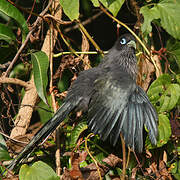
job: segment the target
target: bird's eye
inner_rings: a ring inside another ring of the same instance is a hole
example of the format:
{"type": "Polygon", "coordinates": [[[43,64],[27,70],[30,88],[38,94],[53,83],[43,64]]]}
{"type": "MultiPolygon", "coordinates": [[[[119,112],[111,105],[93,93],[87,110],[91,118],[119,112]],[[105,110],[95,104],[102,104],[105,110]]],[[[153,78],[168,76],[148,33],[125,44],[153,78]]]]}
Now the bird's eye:
{"type": "Polygon", "coordinates": [[[126,45],[126,39],[124,38],[122,38],[120,42],[120,44],[124,45],[125,43],[126,45]]]}

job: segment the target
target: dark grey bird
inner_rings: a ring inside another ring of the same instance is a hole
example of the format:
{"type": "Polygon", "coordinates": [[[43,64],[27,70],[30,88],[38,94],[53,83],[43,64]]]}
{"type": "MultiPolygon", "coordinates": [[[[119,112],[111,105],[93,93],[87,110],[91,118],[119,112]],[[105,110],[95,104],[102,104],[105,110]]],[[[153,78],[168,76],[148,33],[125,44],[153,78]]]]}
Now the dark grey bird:
{"type": "Polygon", "coordinates": [[[11,163],[8,168],[12,169],[32,152],[35,147],[52,133],[71,111],[77,111],[81,110],[88,113],[87,123],[92,132],[99,135],[102,140],[110,139],[110,143],[115,146],[120,135],[121,132],[126,144],[127,145],[141,153],[143,149],[143,132],[144,126],[147,128],[151,142],[154,146],[157,142],[158,128],[157,129],[158,118],[155,110],[143,89],[136,84],[137,68],[137,62],[135,52],[136,45],[134,37],[130,34],[124,34],[118,39],[113,47],[109,51],[100,64],[96,67],[81,72],[69,90],[64,102],[62,105],[50,120],[44,124],[42,128],[38,131],[29,143],[15,159],[11,163]]]}

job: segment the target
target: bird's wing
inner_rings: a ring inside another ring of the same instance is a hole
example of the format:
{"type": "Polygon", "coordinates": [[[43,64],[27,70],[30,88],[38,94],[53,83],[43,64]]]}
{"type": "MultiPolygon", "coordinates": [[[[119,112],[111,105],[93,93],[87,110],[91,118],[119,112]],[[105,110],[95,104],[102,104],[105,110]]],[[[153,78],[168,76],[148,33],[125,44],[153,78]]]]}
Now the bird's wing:
{"type": "Polygon", "coordinates": [[[143,146],[143,128],[145,125],[149,132],[149,137],[151,141],[152,145],[157,143],[156,137],[157,139],[158,132],[157,123],[158,119],[156,111],[150,102],[146,94],[143,89],[138,86],[137,86],[136,90],[130,95],[128,103],[125,109],[124,110],[123,114],[127,114],[123,125],[122,132],[124,139],[127,145],[128,145],[134,149],[135,148],[140,152],[142,152],[143,146]]]}
{"type": "Polygon", "coordinates": [[[143,146],[143,129],[145,125],[149,132],[149,136],[152,143],[156,145],[156,138],[158,133],[157,126],[157,122],[158,118],[155,110],[151,104],[145,92],[131,80],[127,77],[123,79],[122,78],[122,82],[115,84],[108,80],[104,81],[102,79],[97,81],[95,84],[95,90],[91,100],[88,115],[88,122],[89,126],[93,132],[99,134],[102,139],[106,140],[109,135],[110,141],[114,146],[119,138],[121,132],[127,145],[129,145],[132,149],[136,148],[140,152],[142,152],[143,146]]]}
{"type": "Polygon", "coordinates": [[[111,140],[114,146],[115,145],[118,139],[120,133],[123,127],[124,122],[127,118],[126,112],[125,114],[125,109],[128,102],[129,97],[136,87],[136,86],[135,82],[126,74],[121,74],[119,79],[117,81],[117,77],[114,77],[110,74],[103,76],[103,75],[94,82],[94,91],[91,98],[88,111],[88,125],[94,134],[99,134],[102,140],[106,140],[110,134],[110,138],[111,137],[113,133],[113,139],[111,139],[111,140]]]}

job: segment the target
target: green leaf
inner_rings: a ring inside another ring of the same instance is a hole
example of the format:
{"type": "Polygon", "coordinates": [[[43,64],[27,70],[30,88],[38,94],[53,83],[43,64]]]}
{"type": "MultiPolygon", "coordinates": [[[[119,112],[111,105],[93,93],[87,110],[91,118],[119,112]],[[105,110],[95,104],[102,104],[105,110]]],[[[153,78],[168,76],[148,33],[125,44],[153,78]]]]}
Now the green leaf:
{"type": "Polygon", "coordinates": [[[82,168],[88,166],[88,163],[86,161],[82,161],[81,163],[80,161],[79,167],[82,168]]]}
{"type": "Polygon", "coordinates": [[[146,6],[145,6],[140,9],[140,13],[142,13],[144,17],[144,22],[141,28],[143,33],[145,33],[146,34],[151,32],[152,31],[151,22],[155,19],[160,19],[161,26],[171,35],[175,38],[178,39],[180,39],[180,20],[179,22],[180,16],[180,12],[179,14],[180,8],[180,1],[167,0],[163,0],[156,4],[155,3],[154,7],[150,8],[146,6]]]}
{"type": "Polygon", "coordinates": [[[99,1],[111,12],[114,16],[116,16],[121,8],[125,1],[126,0],[98,0],[100,1],[96,0],[91,0],[93,4],[95,7],[99,7],[100,6],[99,1]]]}
{"type": "Polygon", "coordinates": [[[173,39],[171,39],[167,41],[167,45],[166,46],[169,57],[168,60],[173,62],[173,60],[175,60],[180,70],[180,41],[173,39]]]}
{"type": "MultiPolygon", "coordinates": [[[[53,113],[52,113],[53,111],[54,110],[42,101],[41,100],[38,104],[38,108],[39,107],[37,110],[39,114],[40,120],[42,123],[43,123],[47,122],[51,117],[52,119],[53,113]]],[[[51,96],[47,96],[48,104],[52,104],[51,101],[52,100],[51,96]]]]}
{"type": "Polygon", "coordinates": [[[148,91],[148,95],[150,100],[155,107],[156,107],[159,112],[169,111],[175,107],[175,106],[178,102],[180,95],[180,88],[179,84],[171,84],[171,76],[167,74],[165,74],[161,76],[156,80],[152,83],[148,91]]]}
{"type": "MultiPolygon", "coordinates": [[[[157,146],[155,147],[161,147],[167,143],[170,138],[171,134],[171,126],[169,120],[167,116],[163,114],[159,114],[159,119],[158,134],[159,132],[158,137],[157,146]]],[[[156,146],[152,146],[152,144],[151,144],[148,136],[146,139],[145,145],[146,143],[146,148],[148,149],[152,149],[156,146]]]]}
{"type": "Polygon", "coordinates": [[[177,84],[170,84],[167,88],[162,96],[159,100],[161,106],[160,111],[160,112],[169,111],[174,108],[178,101],[180,96],[180,86],[177,84]]]}
{"type": "Polygon", "coordinates": [[[61,5],[63,9],[65,14],[69,17],[69,19],[73,21],[73,20],[78,19],[79,15],[79,0],[60,0],[60,5],[61,5]]]}
{"type": "Polygon", "coordinates": [[[99,7],[99,1],[97,0],[91,0],[91,1],[95,7],[99,7]]]}
{"type": "Polygon", "coordinates": [[[39,162],[36,162],[30,167],[27,165],[26,164],[21,166],[21,168],[19,174],[19,179],[22,180],[33,180],[31,179],[40,180],[60,180],[60,179],[57,175],[52,168],[45,163],[41,161],[37,161],[39,162]]]}
{"type": "Polygon", "coordinates": [[[0,133],[0,161],[6,160],[10,160],[11,159],[8,152],[6,144],[2,135],[0,133]]]}
{"type": "Polygon", "coordinates": [[[72,131],[71,136],[71,140],[70,145],[73,146],[77,143],[78,137],[79,139],[80,134],[88,128],[87,124],[84,120],[83,122],[80,122],[72,131]]]}
{"type": "Polygon", "coordinates": [[[150,33],[152,30],[151,22],[155,19],[159,19],[160,17],[160,15],[156,7],[150,9],[146,6],[145,6],[140,9],[140,13],[143,14],[144,18],[144,22],[141,27],[142,32],[146,35],[150,33]]]}
{"type": "Polygon", "coordinates": [[[164,92],[165,90],[164,89],[166,86],[167,85],[171,84],[171,76],[167,74],[164,74],[161,76],[152,83],[147,93],[152,104],[155,105],[156,105],[156,104],[160,98],[160,97],[164,92]]]}
{"type": "Polygon", "coordinates": [[[126,0],[98,0],[106,7],[107,7],[110,12],[115,16],[116,16],[121,8],[125,1],[126,0]]]}
{"type": "Polygon", "coordinates": [[[16,36],[14,34],[11,29],[3,24],[0,23],[0,40],[4,40],[9,43],[13,43],[11,42],[16,40],[16,36]]]}
{"type": "MultiPolygon", "coordinates": [[[[11,18],[2,12],[0,10],[0,18],[1,18],[6,21],[6,22],[10,22],[11,18]]],[[[8,24],[9,27],[9,23],[8,24]]]]}
{"type": "Polygon", "coordinates": [[[175,0],[164,0],[157,4],[158,11],[159,10],[161,22],[162,27],[171,35],[175,38],[178,39],[180,39],[180,20],[179,22],[180,16],[180,2],[179,0],[173,1],[175,0]]]}
{"type": "Polygon", "coordinates": [[[46,103],[47,103],[46,96],[46,87],[48,82],[47,69],[48,71],[49,61],[47,56],[44,52],[40,51],[39,52],[33,53],[31,55],[32,65],[33,63],[33,68],[34,78],[35,84],[38,94],[42,100],[46,103]]]}
{"type": "Polygon", "coordinates": [[[62,74],[62,76],[59,81],[58,80],[57,86],[60,92],[63,92],[67,90],[69,86],[72,76],[72,73],[68,70],[64,70],[62,74]]]}
{"type": "Polygon", "coordinates": [[[171,172],[173,175],[177,180],[180,179],[180,161],[177,161],[172,164],[171,165],[170,170],[171,168],[171,172]]]}
{"type": "Polygon", "coordinates": [[[167,116],[163,114],[159,114],[159,123],[158,130],[159,134],[158,138],[157,147],[160,147],[167,143],[171,135],[171,127],[170,122],[167,116]]]}
{"type": "Polygon", "coordinates": [[[24,63],[20,63],[16,65],[11,72],[9,76],[11,78],[16,78],[24,80],[28,80],[29,74],[29,70],[28,66],[23,64],[24,63]]]}
{"type": "Polygon", "coordinates": [[[176,75],[176,79],[178,83],[179,85],[180,83],[180,74],[178,74],[176,75]]]}
{"type": "Polygon", "coordinates": [[[29,30],[28,29],[27,23],[26,22],[23,16],[19,10],[8,2],[9,1],[4,0],[0,0],[0,11],[7,15],[8,16],[16,20],[19,24],[20,25],[23,32],[23,39],[25,39],[25,37],[29,30]]]}

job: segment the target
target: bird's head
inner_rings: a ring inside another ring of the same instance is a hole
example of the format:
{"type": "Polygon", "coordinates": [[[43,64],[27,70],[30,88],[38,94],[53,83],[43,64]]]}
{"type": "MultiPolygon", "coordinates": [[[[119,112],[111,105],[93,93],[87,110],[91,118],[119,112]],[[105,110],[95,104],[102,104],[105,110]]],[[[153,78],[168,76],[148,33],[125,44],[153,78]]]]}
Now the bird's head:
{"type": "Polygon", "coordinates": [[[119,37],[114,46],[116,49],[116,50],[121,51],[123,52],[124,50],[127,51],[133,51],[133,54],[136,48],[136,41],[134,37],[134,36],[129,33],[126,34],[125,34],[119,37]]]}
{"type": "Polygon", "coordinates": [[[129,33],[125,34],[124,34],[118,38],[114,45],[108,52],[108,53],[104,59],[103,67],[104,66],[111,66],[111,65],[122,68],[129,74],[134,78],[136,78],[137,70],[137,61],[135,52],[136,46],[136,41],[134,37],[134,36],[129,33]]]}
{"type": "Polygon", "coordinates": [[[134,78],[136,78],[137,70],[137,61],[135,52],[136,46],[136,41],[134,37],[134,36],[129,33],[125,34],[124,34],[118,38],[113,47],[109,50],[107,55],[104,57],[104,61],[102,61],[102,66],[106,67],[113,66],[119,67],[119,69],[123,69],[134,78]]]}

